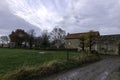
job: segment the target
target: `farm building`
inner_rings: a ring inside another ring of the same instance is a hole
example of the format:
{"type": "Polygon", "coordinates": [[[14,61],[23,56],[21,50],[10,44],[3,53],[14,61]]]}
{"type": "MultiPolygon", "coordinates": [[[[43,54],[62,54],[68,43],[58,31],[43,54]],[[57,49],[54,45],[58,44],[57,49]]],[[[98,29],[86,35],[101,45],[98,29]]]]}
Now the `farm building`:
{"type": "Polygon", "coordinates": [[[120,54],[120,34],[116,34],[118,35],[101,35],[100,38],[98,45],[99,45],[98,48],[98,52],[104,54],[120,54]]]}
{"type": "MultiPolygon", "coordinates": [[[[81,33],[69,34],[66,36],[66,40],[65,44],[66,48],[75,49],[81,50],[81,46],[80,48],[81,43],[80,36],[82,35],[86,35],[90,32],[84,32],[86,33],[81,33]]],[[[95,44],[92,46],[92,50],[97,50],[97,43],[99,40],[99,38],[100,36],[98,31],[94,31],[96,32],[92,32],[92,35],[94,38],[95,43],[94,41],[95,44]]],[[[85,49],[88,49],[88,47],[85,47],[85,49]]]]}
{"type": "MultiPolygon", "coordinates": [[[[98,31],[94,32],[93,31],[93,36],[96,38],[95,41],[94,45],[92,46],[92,50],[95,50],[102,54],[120,54],[120,34],[116,35],[100,35],[98,31]]],[[[82,50],[80,46],[81,44],[80,36],[84,34],[85,34],[89,33],[87,32],[83,33],[79,33],[69,34],[66,36],[66,40],[65,44],[66,48],[73,49],[75,49],[82,50]]],[[[89,49],[87,48],[89,47],[85,47],[85,50],[89,49]]]]}

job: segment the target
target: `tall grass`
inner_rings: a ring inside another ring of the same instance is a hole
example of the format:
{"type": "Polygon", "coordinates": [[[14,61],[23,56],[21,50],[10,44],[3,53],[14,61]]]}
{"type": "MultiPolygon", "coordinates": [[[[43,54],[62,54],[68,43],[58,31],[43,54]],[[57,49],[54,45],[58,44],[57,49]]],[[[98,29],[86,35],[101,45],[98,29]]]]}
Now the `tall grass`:
{"type": "Polygon", "coordinates": [[[75,52],[70,52],[70,60],[68,61],[65,59],[67,58],[66,51],[46,51],[45,50],[46,54],[40,54],[38,53],[42,51],[36,50],[29,50],[13,49],[0,49],[0,76],[2,80],[31,80],[41,78],[52,74],[57,73],[61,71],[67,70],[72,68],[75,67],[82,65],[82,64],[91,62],[95,61],[99,59],[98,56],[91,54],[87,54],[75,52]]]}

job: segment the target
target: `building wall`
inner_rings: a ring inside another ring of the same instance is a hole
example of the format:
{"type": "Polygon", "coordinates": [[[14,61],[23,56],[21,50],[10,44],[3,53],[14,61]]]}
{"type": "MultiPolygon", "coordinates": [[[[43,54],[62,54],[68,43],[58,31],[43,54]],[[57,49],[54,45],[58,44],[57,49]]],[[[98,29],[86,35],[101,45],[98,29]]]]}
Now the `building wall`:
{"type": "Polygon", "coordinates": [[[65,47],[68,48],[74,49],[78,49],[80,44],[80,40],[78,39],[67,39],[65,42],[65,47]]]}
{"type": "Polygon", "coordinates": [[[92,47],[92,50],[94,50],[98,51],[98,44],[94,44],[92,47]]]}
{"type": "MultiPolygon", "coordinates": [[[[95,50],[102,54],[106,54],[119,55],[120,51],[119,47],[120,49],[120,45],[117,43],[112,43],[110,42],[106,44],[105,42],[97,42],[97,44],[95,44],[92,46],[92,50],[95,50]]],[[[73,49],[79,49],[79,52],[81,50],[80,45],[80,40],[78,39],[67,39],[65,43],[66,48],[73,49]]],[[[87,50],[87,47],[84,48],[87,50]]]]}
{"type": "Polygon", "coordinates": [[[107,43],[109,44],[103,43],[99,43],[98,46],[99,44],[98,48],[98,52],[102,54],[109,54],[118,55],[119,51],[119,47],[118,44],[112,43],[107,43]]]}
{"type": "MultiPolygon", "coordinates": [[[[95,43],[92,47],[92,50],[95,50],[102,54],[109,54],[116,55],[120,55],[120,35],[102,35],[102,37],[101,35],[97,41],[96,39],[96,45],[95,43]]],[[[66,39],[66,44],[65,42],[66,48],[78,49],[81,50],[80,46],[79,48],[80,44],[80,40],[78,39],[66,39]],[[70,46],[69,44],[70,42],[70,46]]],[[[86,47],[85,46],[85,50],[88,50],[90,48],[86,47]]]]}
{"type": "MultiPolygon", "coordinates": [[[[71,49],[78,49],[78,51],[82,50],[82,48],[80,46],[80,40],[78,39],[66,39],[65,43],[65,47],[71,49]]],[[[97,52],[98,48],[98,44],[94,44],[92,47],[92,50],[96,50],[97,52]]],[[[89,50],[89,47],[85,47],[85,50],[89,50]]]]}

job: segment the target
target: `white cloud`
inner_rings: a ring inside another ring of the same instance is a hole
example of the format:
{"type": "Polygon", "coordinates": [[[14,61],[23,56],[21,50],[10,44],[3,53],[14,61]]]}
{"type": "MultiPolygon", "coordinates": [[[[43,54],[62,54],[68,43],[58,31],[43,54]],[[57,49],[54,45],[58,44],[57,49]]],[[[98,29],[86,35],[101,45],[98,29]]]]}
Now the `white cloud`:
{"type": "MultiPolygon", "coordinates": [[[[11,0],[7,0],[10,5],[11,9],[12,10],[14,14],[22,18],[32,24],[42,29],[46,29],[50,30],[52,29],[51,27],[55,26],[56,23],[62,20],[62,17],[55,11],[49,9],[49,8],[42,4],[41,5],[39,4],[37,8],[35,5],[37,4],[32,4],[35,6],[32,6],[27,3],[30,1],[25,0],[27,1],[23,0],[18,0],[20,1],[13,0],[9,1],[11,0]],[[15,4],[17,5],[12,5],[15,4]]],[[[34,1],[32,2],[34,3],[34,1]]]]}

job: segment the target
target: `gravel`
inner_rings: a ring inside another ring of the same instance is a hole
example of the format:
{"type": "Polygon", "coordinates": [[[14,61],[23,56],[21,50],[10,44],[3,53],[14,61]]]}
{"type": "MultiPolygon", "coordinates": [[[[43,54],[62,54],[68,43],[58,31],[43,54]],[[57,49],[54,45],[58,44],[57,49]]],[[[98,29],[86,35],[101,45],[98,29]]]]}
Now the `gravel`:
{"type": "Polygon", "coordinates": [[[120,71],[118,70],[120,67],[120,57],[114,56],[109,56],[111,57],[107,56],[108,57],[104,56],[103,58],[104,59],[100,61],[89,65],[84,67],[71,70],[67,72],[62,73],[54,75],[44,79],[42,80],[120,80],[120,71]]]}

